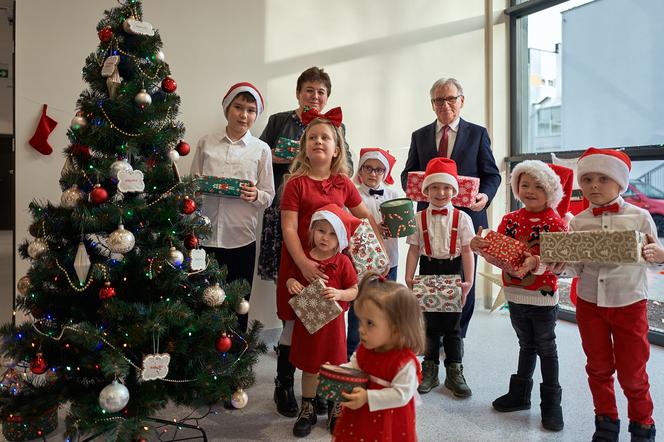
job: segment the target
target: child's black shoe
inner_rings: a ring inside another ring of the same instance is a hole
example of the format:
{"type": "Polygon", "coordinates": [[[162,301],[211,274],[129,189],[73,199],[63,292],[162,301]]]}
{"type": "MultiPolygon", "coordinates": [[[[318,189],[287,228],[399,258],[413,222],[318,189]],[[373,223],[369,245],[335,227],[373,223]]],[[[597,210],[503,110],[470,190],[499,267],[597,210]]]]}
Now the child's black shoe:
{"type": "Polygon", "coordinates": [[[649,428],[641,424],[636,422],[630,421],[629,427],[629,431],[631,434],[631,442],[654,442],[656,433],[655,425],[653,423],[649,428]]]}
{"type": "Polygon", "coordinates": [[[500,412],[510,412],[530,409],[531,405],[530,398],[533,385],[532,379],[521,378],[517,375],[511,375],[508,393],[494,400],[492,404],[494,409],[500,412]]]}
{"type": "Polygon", "coordinates": [[[316,424],[317,420],[317,416],[314,409],[314,398],[303,398],[299,414],[293,428],[293,435],[297,437],[307,437],[311,432],[312,426],[316,424]]]}
{"type": "Polygon", "coordinates": [[[541,414],[542,426],[546,429],[552,431],[561,431],[564,426],[561,403],[562,397],[562,388],[558,385],[550,385],[540,384],[541,408],[541,414]]]}
{"type": "Polygon", "coordinates": [[[614,420],[606,416],[595,416],[595,425],[596,429],[591,442],[619,442],[620,423],[619,419],[614,420]]]}

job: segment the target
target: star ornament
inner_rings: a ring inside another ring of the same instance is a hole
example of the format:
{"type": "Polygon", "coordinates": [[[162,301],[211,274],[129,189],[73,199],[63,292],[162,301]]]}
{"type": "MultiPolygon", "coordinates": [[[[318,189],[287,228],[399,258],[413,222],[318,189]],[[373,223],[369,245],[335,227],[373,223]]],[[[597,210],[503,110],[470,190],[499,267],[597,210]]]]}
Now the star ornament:
{"type": "Polygon", "coordinates": [[[479,272],[480,275],[487,279],[494,284],[501,288],[490,310],[492,312],[496,310],[505,304],[505,293],[504,295],[502,276],[499,274],[488,272],[479,272]]]}

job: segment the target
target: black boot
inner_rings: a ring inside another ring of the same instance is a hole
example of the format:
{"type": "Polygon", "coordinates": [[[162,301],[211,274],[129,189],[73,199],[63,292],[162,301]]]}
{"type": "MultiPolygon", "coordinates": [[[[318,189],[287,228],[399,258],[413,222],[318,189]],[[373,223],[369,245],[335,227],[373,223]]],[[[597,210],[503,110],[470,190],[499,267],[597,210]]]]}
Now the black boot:
{"type": "Polygon", "coordinates": [[[552,385],[540,384],[541,406],[540,404],[541,412],[542,426],[546,429],[552,431],[562,431],[564,424],[561,404],[562,396],[562,388],[558,385],[552,385]]]}
{"type": "Polygon", "coordinates": [[[336,422],[341,412],[341,403],[336,403],[332,401],[328,400],[327,403],[328,410],[327,414],[328,414],[327,426],[330,434],[333,434],[336,422]]]}
{"type": "Polygon", "coordinates": [[[293,435],[297,437],[305,437],[309,435],[313,425],[315,425],[317,421],[317,416],[314,409],[314,398],[303,398],[300,412],[293,428],[293,435]]]}
{"type": "Polygon", "coordinates": [[[620,419],[614,420],[606,416],[595,416],[595,425],[596,429],[591,442],[619,442],[620,423],[620,419]]]}
{"type": "Polygon", "coordinates": [[[531,405],[530,399],[533,383],[532,379],[521,378],[517,375],[511,375],[508,393],[494,400],[492,404],[494,409],[500,412],[510,412],[530,409],[531,405]]]}
{"type": "Polygon", "coordinates": [[[293,387],[295,367],[289,362],[290,346],[283,345],[279,345],[277,352],[278,357],[277,364],[277,376],[275,380],[274,400],[277,406],[277,411],[282,415],[288,417],[295,417],[298,412],[298,408],[297,401],[294,394],[293,387]]]}
{"type": "Polygon", "coordinates": [[[653,423],[648,429],[641,424],[630,420],[629,428],[629,432],[631,433],[631,442],[654,442],[656,433],[655,425],[653,423]]]}
{"type": "Polygon", "coordinates": [[[324,415],[328,413],[328,402],[327,400],[320,397],[320,396],[316,395],[314,403],[314,408],[317,415],[324,415]]]}

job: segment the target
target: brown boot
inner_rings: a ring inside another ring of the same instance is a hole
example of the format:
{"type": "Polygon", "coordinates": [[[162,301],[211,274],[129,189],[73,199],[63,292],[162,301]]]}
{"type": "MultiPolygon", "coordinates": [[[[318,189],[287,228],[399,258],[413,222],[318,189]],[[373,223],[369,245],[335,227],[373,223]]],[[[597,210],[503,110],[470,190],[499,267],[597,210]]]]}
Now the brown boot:
{"type": "Polygon", "coordinates": [[[422,366],[422,381],[417,389],[420,394],[425,394],[429,392],[434,388],[439,385],[439,366],[433,361],[424,360],[422,366]]]}
{"type": "Polygon", "coordinates": [[[464,398],[472,396],[472,392],[465,380],[463,373],[463,366],[459,363],[451,363],[446,368],[446,378],[444,384],[456,397],[464,398]]]}

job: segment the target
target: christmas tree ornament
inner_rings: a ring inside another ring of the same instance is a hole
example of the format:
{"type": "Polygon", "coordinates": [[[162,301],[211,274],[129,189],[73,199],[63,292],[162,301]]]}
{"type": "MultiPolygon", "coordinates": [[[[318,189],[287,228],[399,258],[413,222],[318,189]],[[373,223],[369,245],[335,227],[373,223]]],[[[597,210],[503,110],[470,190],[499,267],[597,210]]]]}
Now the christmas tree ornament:
{"type": "Polygon", "coordinates": [[[215,347],[219,352],[224,353],[229,351],[232,345],[232,340],[228,337],[226,333],[223,333],[222,335],[218,337],[215,343],[215,347]]]}
{"type": "Polygon", "coordinates": [[[143,360],[141,375],[141,380],[148,381],[166,378],[169,370],[169,366],[171,358],[170,354],[166,353],[158,353],[154,354],[150,354],[145,356],[143,360]]]}
{"type": "Polygon", "coordinates": [[[108,43],[113,37],[113,32],[111,28],[107,26],[107,27],[102,28],[98,33],[99,40],[103,43],[108,43]]]}
{"type": "Polygon", "coordinates": [[[206,257],[206,253],[204,249],[192,249],[189,254],[190,258],[190,267],[192,271],[196,271],[203,270],[207,267],[206,257]]]}
{"type": "Polygon", "coordinates": [[[180,159],[180,156],[177,150],[173,149],[168,152],[168,156],[171,162],[175,163],[176,162],[180,159]]]}
{"type": "Polygon", "coordinates": [[[37,238],[31,242],[28,247],[27,251],[29,256],[33,259],[38,259],[48,248],[47,242],[41,238],[37,238]]]}
{"type": "Polygon", "coordinates": [[[184,141],[180,141],[176,146],[176,150],[180,156],[186,156],[190,151],[190,145],[184,141]]]}
{"type": "Polygon", "coordinates": [[[47,104],[44,103],[42,113],[35,131],[33,135],[29,140],[29,144],[42,154],[47,155],[51,154],[53,150],[48,141],[48,137],[57,125],[58,123],[46,114],[47,110],[47,104]]]}
{"type": "Polygon", "coordinates": [[[0,391],[3,393],[7,393],[14,396],[21,395],[25,381],[21,377],[18,371],[14,368],[9,368],[4,372],[0,381],[0,391]]]}
{"type": "Polygon", "coordinates": [[[145,89],[141,89],[139,93],[134,97],[134,101],[139,107],[143,108],[150,105],[152,102],[152,97],[147,93],[145,89]]]}
{"type": "Polygon", "coordinates": [[[195,212],[197,206],[194,200],[190,198],[186,197],[183,202],[182,207],[182,212],[185,214],[189,215],[195,212]]]}
{"type": "Polygon", "coordinates": [[[85,246],[83,241],[80,241],[78,247],[74,262],[74,268],[82,286],[86,282],[88,273],[91,266],[91,262],[85,246]]]}
{"type": "Polygon", "coordinates": [[[174,93],[177,88],[177,83],[172,77],[168,76],[162,80],[161,85],[162,90],[168,93],[174,93]]]}
{"type": "Polygon", "coordinates": [[[29,276],[25,275],[18,280],[17,285],[17,289],[21,295],[25,296],[28,292],[30,289],[30,280],[29,276]]]}
{"type": "Polygon", "coordinates": [[[112,287],[110,281],[105,281],[104,286],[99,291],[99,299],[104,300],[109,299],[116,296],[116,292],[114,287],[112,287]]]}
{"type": "Polygon", "coordinates": [[[190,250],[192,249],[196,249],[198,247],[199,243],[198,238],[193,234],[189,234],[185,236],[184,241],[185,247],[190,250]]]}
{"type": "Polygon", "coordinates": [[[135,243],[135,239],[133,234],[129,231],[124,229],[124,225],[120,224],[117,230],[113,231],[109,236],[107,242],[108,248],[114,253],[124,254],[127,253],[133,249],[135,243]]]}
{"type": "Polygon", "coordinates": [[[224,302],[226,295],[224,290],[220,287],[219,283],[215,283],[215,284],[208,287],[204,290],[203,295],[203,301],[207,306],[211,307],[215,307],[220,305],[224,302]]]}
{"type": "Polygon", "coordinates": [[[165,55],[163,51],[161,50],[157,50],[155,53],[155,59],[161,62],[164,62],[165,58],[165,55]]]}
{"type": "Polygon", "coordinates": [[[117,187],[119,191],[123,193],[136,192],[143,192],[145,188],[144,179],[144,175],[142,171],[138,170],[126,171],[128,170],[123,170],[118,172],[117,176],[118,182],[117,187]]]}
{"type": "Polygon", "coordinates": [[[76,144],[72,146],[72,153],[76,158],[80,160],[85,161],[89,160],[91,156],[91,152],[89,146],[77,144],[76,144]]]}
{"type": "Polygon", "coordinates": [[[36,238],[41,236],[43,232],[42,231],[42,222],[37,221],[31,224],[30,225],[28,229],[30,235],[36,238]]]}
{"type": "Polygon", "coordinates": [[[35,375],[40,375],[46,372],[48,368],[48,365],[41,352],[37,352],[35,359],[30,362],[30,369],[35,375]]]}
{"type": "Polygon", "coordinates": [[[109,97],[112,100],[116,98],[118,88],[121,83],[122,79],[119,74],[118,67],[120,59],[120,55],[112,55],[107,57],[102,67],[101,74],[103,77],[107,77],[107,81],[106,81],[109,97]]]}
{"type": "Polygon", "coordinates": [[[77,185],[74,184],[69,188],[64,191],[61,196],[61,203],[62,207],[69,208],[74,208],[83,198],[83,192],[79,189],[77,185]]]}
{"type": "Polygon", "coordinates": [[[81,115],[76,115],[71,121],[70,126],[72,130],[77,131],[86,127],[87,126],[87,122],[86,118],[81,115]]]}
{"type": "Polygon", "coordinates": [[[236,308],[236,312],[241,315],[244,315],[249,313],[250,307],[250,303],[246,299],[242,299],[238,304],[236,308]]]}
{"type": "Polygon", "coordinates": [[[242,409],[247,405],[248,401],[248,396],[246,392],[242,389],[238,388],[233,394],[231,398],[231,403],[234,408],[238,409],[242,409]]]}
{"type": "Polygon", "coordinates": [[[108,192],[100,184],[96,184],[92,191],[90,193],[90,201],[94,204],[98,205],[103,203],[107,201],[109,197],[108,192]]]}
{"type": "Polygon", "coordinates": [[[167,261],[173,266],[179,267],[184,261],[184,255],[178,250],[174,247],[171,247],[168,252],[167,261]]]}
{"type": "Polygon", "coordinates": [[[117,93],[123,79],[117,73],[107,78],[106,82],[108,91],[108,95],[110,100],[115,100],[117,97],[117,93]]]}
{"type": "Polygon", "coordinates": [[[113,413],[120,411],[128,404],[130,396],[127,388],[116,380],[102,389],[99,395],[99,404],[106,412],[113,413]]]}
{"type": "Polygon", "coordinates": [[[210,226],[211,223],[210,218],[204,215],[200,214],[196,219],[195,222],[200,226],[201,226],[205,227],[210,226]]]}
{"type": "Polygon", "coordinates": [[[125,32],[129,34],[135,35],[154,36],[154,28],[150,23],[137,20],[134,16],[130,16],[123,22],[122,27],[125,32]]]}
{"type": "Polygon", "coordinates": [[[124,159],[119,159],[111,164],[110,169],[110,175],[113,179],[118,180],[118,173],[122,171],[133,171],[133,167],[124,159]]]}

